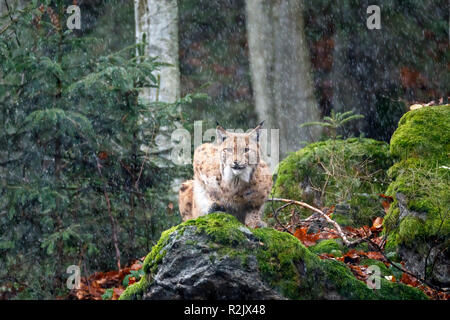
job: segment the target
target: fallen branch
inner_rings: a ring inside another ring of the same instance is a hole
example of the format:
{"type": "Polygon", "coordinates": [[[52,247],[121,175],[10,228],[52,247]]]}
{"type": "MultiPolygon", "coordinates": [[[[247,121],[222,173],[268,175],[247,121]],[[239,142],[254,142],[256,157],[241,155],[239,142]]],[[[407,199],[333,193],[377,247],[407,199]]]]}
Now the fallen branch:
{"type": "Polygon", "coordinates": [[[283,208],[289,205],[294,204],[298,205],[313,211],[320,215],[323,218],[328,222],[333,225],[336,231],[343,241],[347,246],[354,246],[364,241],[360,239],[352,241],[349,240],[338,223],[333,220],[325,213],[321,210],[310,205],[304,202],[299,201],[295,200],[280,198],[271,198],[266,201],[279,202],[284,202],[288,204],[280,208],[283,208]]]}
{"type": "Polygon", "coordinates": [[[290,202],[286,204],[285,204],[278,208],[274,211],[274,218],[276,221],[284,230],[292,235],[294,234],[278,220],[278,213],[285,208],[294,203],[295,202],[290,202]]]}
{"type": "MultiPolygon", "coordinates": [[[[381,247],[370,239],[371,234],[365,237],[358,239],[350,241],[344,233],[342,229],[338,223],[333,220],[325,213],[321,210],[310,205],[304,202],[295,200],[280,198],[271,198],[266,201],[275,202],[282,202],[286,203],[277,209],[274,217],[279,224],[287,231],[292,234],[289,230],[280,223],[277,216],[280,211],[288,206],[293,204],[298,205],[313,211],[318,214],[328,222],[334,226],[335,230],[331,230],[341,237],[346,246],[351,247],[363,242],[366,242],[382,255],[384,259],[394,267],[399,270],[403,272],[416,279],[423,284],[435,290],[442,292],[449,292],[450,288],[443,288],[435,285],[415,274],[399,266],[388,258],[381,247]]],[[[305,220],[313,220],[314,214],[309,217],[305,220]]]]}

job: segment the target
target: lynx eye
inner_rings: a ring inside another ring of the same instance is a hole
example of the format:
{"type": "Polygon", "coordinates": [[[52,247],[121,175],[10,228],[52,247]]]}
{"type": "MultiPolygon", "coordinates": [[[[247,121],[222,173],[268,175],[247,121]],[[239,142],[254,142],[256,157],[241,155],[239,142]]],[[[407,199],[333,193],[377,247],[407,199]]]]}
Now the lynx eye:
{"type": "Polygon", "coordinates": [[[250,149],[249,148],[245,148],[244,151],[246,153],[250,151],[250,149]]]}

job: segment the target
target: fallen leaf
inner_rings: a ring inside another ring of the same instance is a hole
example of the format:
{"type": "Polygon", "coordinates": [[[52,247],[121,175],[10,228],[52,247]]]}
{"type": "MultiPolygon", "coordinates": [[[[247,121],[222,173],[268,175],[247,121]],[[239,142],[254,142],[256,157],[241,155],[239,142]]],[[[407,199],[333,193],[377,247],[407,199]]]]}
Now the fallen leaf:
{"type": "Polygon", "coordinates": [[[354,265],[348,265],[353,273],[359,280],[364,281],[368,278],[368,275],[364,272],[364,268],[362,266],[354,265]]]}
{"type": "Polygon", "coordinates": [[[104,160],[108,158],[108,153],[105,151],[101,151],[100,153],[99,151],[98,157],[99,159],[104,160]]]}
{"type": "Polygon", "coordinates": [[[128,277],[129,281],[128,285],[131,285],[135,283],[136,281],[136,277],[129,277],[129,279],[128,277]]]}
{"type": "Polygon", "coordinates": [[[383,218],[381,217],[376,217],[373,222],[371,229],[371,231],[378,231],[382,229],[383,225],[383,218]]]}
{"type": "Polygon", "coordinates": [[[122,288],[114,288],[113,291],[113,295],[112,300],[118,300],[120,296],[124,291],[124,288],[120,287],[122,288]]]}
{"type": "Polygon", "coordinates": [[[406,273],[403,273],[401,278],[400,281],[401,282],[408,285],[416,287],[420,284],[418,280],[415,278],[406,273]]]}
{"type": "Polygon", "coordinates": [[[395,276],[391,275],[392,276],[385,276],[385,279],[392,282],[396,282],[395,276]]]}
{"type": "Polygon", "coordinates": [[[359,262],[360,258],[360,255],[356,252],[357,251],[353,249],[351,250],[350,250],[346,253],[343,256],[343,262],[346,263],[355,263],[359,262]]]}
{"type": "Polygon", "coordinates": [[[367,226],[362,226],[362,227],[357,229],[357,235],[360,237],[364,238],[368,237],[372,235],[371,229],[367,226]]]}
{"type": "Polygon", "coordinates": [[[334,213],[335,209],[335,205],[333,205],[327,210],[326,215],[329,216],[333,213],[334,213]]]}
{"type": "Polygon", "coordinates": [[[379,194],[379,196],[383,198],[382,205],[386,214],[388,213],[390,206],[393,201],[393,197],[382,194],[379,194]]]}
{"type": "Polygon", "coordinates": [[[294,236],[300,240],[304,245],[308,247],[316,244],[316,242],[319,238],[317,234],[308,234],[307,232],[307,228],[305,227],[301,227],[303,228],[297,228],[295,232],[294,231],[294,236]]]}
{"type": "Polygon", "coordinates": [[[133,263],[135,264],[131,265],[130,269],[134,271],[140,270],[142,268],[142,264],[138,263],[133,263]]]}
{"type": "Polygon", "coordinates": [[[379,252],[375,251],[371,251],[364,254],[368,257],[367,258],[375,260],[383,260],[385,259],[383,255],[379,252]]]}
{"type": "Polygon", "coordinates": [[[322,253],[318,255],[320,259],[333,259],[334,257],[334,255],[326,253],[322,253]]]}

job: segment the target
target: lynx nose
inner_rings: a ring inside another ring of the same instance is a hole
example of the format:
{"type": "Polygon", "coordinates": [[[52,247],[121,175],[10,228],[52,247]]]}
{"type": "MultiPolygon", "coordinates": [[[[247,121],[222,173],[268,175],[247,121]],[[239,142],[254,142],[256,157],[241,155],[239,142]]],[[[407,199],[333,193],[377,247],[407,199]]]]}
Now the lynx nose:
{"type": "Polygon", "coordinates": [[[232,169],[241,169],[243,168],[239,165],[238,161],[234,161],[233,166],[232,164],[232,169]]]}

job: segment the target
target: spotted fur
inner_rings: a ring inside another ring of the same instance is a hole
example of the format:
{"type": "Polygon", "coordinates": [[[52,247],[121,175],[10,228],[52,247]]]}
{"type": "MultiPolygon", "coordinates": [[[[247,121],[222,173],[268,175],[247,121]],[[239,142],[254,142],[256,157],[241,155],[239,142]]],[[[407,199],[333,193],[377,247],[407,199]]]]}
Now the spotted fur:
{"type": "Polygon", "coordinates": [[[222,127],[217,128],[216,140],[215,144],[207,143],[203,144],[195,150],[193,163],[194,171],[194,179],[185,182],[181,185],[179,193],[179,201],[180,213],[184,221],[208,214],[215,211],[224,211],[234,215],[242,222],[252,227],[265,225],[261,220],[262,209],[272,186],[272,178],[269,167],[260,157],[259,146],[259,126],[249,133],[234,133],[226,131],[222,127]]]}

